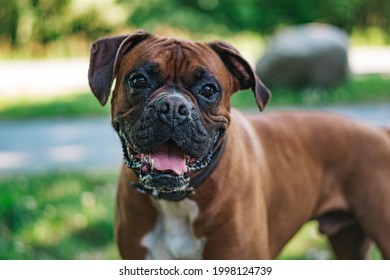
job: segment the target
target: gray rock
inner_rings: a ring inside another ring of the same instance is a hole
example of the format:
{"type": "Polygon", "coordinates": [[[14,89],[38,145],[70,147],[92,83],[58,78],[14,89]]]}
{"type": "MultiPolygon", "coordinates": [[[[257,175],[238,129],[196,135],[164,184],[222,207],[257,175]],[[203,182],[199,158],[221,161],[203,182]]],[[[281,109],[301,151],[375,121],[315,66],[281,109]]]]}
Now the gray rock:
{"type": "Polygon", "coordinates": [[[272,87],[293,87],[316,86],[327,87],[341,83],[347,78],[349,72],[348,63],[348,35],[342,30],[332,26],[323,24],[306,24],[279,32],[271,38],[263,55],[256,64],[256,72],[266,85],[272,87]]]}

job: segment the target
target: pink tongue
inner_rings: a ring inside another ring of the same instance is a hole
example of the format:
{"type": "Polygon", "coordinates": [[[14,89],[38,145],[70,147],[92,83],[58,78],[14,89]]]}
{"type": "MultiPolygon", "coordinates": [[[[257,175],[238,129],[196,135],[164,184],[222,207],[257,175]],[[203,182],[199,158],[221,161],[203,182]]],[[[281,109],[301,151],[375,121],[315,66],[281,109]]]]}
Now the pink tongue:
{"type": "Polygon", "coordinates": [[[187,166],[184,159],[184,154],[176,145],[170,144],[163,144],[153,153],[151,155],[151,160],[154,161],[154,168],[160,171],[168,171],[166,170],[172,171],[178,175],[184,174],[187,170],[187,166]]]}

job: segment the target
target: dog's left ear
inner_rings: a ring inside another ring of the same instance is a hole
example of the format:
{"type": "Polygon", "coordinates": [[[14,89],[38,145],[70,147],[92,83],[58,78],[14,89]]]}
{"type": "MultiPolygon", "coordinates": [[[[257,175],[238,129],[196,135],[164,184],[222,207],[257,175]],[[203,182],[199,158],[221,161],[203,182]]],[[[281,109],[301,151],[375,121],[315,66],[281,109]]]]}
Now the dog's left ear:
{"type": "Polygon", "coordinates": [[[92,91],[103,107],[108,99],[113,81],[115,79],[119,64],[124,54],[136,45],[151,35],[143,31],[138,31],[130,35],[104,38],[97,41],[92,45],[90,56],[90,62],[88,74],[89,84],[92,91]]]}
{"type": "Polygon", "coordinates": [[[235,86],[234,92],[235,91],[251,88],[255,96],[257,105],[262,112],[269,101],[271,97],[271,93],[269,90],[262,82],[249,64],[240,54],[233,46],[224,42],[214,42],[209,44],[209,45],[220,57],[229,71],[234,78],[235,86]]]}

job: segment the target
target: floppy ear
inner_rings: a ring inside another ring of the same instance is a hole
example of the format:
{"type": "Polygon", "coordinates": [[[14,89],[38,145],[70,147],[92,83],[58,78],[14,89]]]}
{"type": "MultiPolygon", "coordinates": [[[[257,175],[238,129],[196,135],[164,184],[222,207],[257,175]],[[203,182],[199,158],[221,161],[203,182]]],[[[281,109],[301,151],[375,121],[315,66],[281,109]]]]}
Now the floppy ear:
{"type": "Polygon", "coordinates": [[[120,61],[124,54],[143,40],[151,35],[142,31],[138,31],[130,35],[114,37],[104,38],[97,41],[92,45],[90,53],[90,63],[88,73],[89,84],[92,91],[103,107],[108,99],[113,81],[115,79],[120,61]]]}
{"type": "Polygon", "coordinates": [[[257,105],[262,112],[269,101],[271,97],[271,93],[269,90],[262,82],[249,64],[240,54],[234,47],[226,43],[222,42],[215,42],[208,44],[220,57],[224,63],[227,68],[234,78],[235,84],[235,91],[251,88],[255,96],[257,105]]]}

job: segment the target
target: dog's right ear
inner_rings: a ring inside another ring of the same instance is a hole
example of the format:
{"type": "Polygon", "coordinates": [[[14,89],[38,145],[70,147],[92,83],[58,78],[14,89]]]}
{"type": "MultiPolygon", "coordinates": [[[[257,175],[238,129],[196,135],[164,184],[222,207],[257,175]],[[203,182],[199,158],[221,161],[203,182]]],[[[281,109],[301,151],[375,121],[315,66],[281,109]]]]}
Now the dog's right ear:
{"type": "Polygon", "coordinates": [[[88,73],[88,78],[90,87],[95,96],[103,107],[105,105],[109,97],[112,84],[116,76],[120,61],[124,54],[139,43],[151,35],[143,31],[138,31],[130,35],[114,37],[104,38],[97,41],[92,45],[90,53],[90,61],[88,73]]]}
{"type": "Polygon", "coordinates": [[[249,64],[240,54],[233,46],[224,42],[217,42],[210,43],[208,44],[220,57],[224,63],[227,68],[235,79],[235,91],[251,88],[253,92],[258,106],[262,112],[269,101],[271,97],[271,93],[267,87],[263,83],[249,64]]]}

